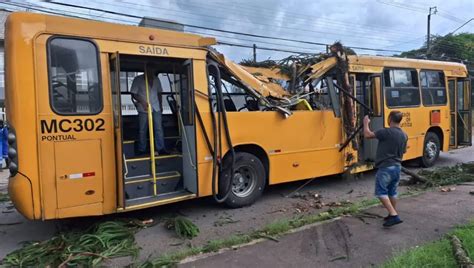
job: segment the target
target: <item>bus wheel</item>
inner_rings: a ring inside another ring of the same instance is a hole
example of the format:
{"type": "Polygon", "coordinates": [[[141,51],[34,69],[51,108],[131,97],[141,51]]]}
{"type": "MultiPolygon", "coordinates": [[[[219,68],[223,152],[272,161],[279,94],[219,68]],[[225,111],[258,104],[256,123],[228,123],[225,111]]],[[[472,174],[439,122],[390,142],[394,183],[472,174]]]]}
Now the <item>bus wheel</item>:
{"type": "Polygon", "coordinates": [[[428,132],[425,137],[422,157],[420,159],[420,165],[423,167],[429,167],[433,166],[436,160],[438,159],[440,152],[441,145],[440,142],[438,135],[432,132],[428,132]]]}
{"type": "MultiPolygon", "coordinates": [[[[231,191],[225,202],[229,207],[236,208],[251,205],[262,195],[265,185],[265,178],[266,176],[265,169],[261,161],[255,155],[244,152],[235,152],[235,158],[234,173],[232,177],[232,183],[231,191]]],[[[219,187],[222,191],[229,183],[227,179],[230,176],[221,176],[219,187]]],[[[229,168],[225,168],[222,173],[223,174],[230,172],[229,168]]]]}

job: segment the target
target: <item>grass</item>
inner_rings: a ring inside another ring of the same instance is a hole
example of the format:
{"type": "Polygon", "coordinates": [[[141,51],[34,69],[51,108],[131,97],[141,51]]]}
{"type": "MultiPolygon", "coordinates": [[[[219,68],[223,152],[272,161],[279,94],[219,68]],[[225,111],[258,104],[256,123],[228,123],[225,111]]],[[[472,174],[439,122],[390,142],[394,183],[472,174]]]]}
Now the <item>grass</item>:
{"type": "Polygon", "coordinates": [[[458,228],[453,231],[453,234],[457,236],[461,241],[463,245],[463,247],[466,252],[471,260],[472,262],[474,259],[474,219],[470,224],[458,228]]]}
{"type": "Polygon", "coordinates": [[[429,267],[457,267],[457,264],[453,254],[453,252],[450,241],[448,239],[445,239],[429,243],[422,246],[405,251],[382,266],[384,268],[395,268],[404,267],[408,268],[429,267]]]}
{"type": "MultiPolygon", "coordinates": [[[[403,251],[398,255],[390,260],[380,267],[384,268],[414,267],[459,267],[454,256],[454,252],[450,241],[448,235],[438,241],[432,242],[403,251]]],[[[471,223],[464,226],[460,226],[450,233],[456,235],[461,240],[464,249],[472,261],[474,250],[474,219],[471,223]]]]}
{"type": "Polygon", "coordinates": [[[10,200],[10,199],[8,195],[8,194],[0,192],[0,202],[6,202],[10,200]]]}

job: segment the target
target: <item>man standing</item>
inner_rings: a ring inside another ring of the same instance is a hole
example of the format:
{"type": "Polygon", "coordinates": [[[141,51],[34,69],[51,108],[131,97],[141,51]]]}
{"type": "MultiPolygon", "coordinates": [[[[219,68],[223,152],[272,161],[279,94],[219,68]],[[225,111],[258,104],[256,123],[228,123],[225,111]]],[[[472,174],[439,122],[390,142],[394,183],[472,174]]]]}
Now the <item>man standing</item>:
{"type": "Polygon", "coordinates": [[[402,113],[399,111],[392,111],[389,115],[389,128],[382,128],[372,133],[369,126],[370,120],[368,116],[364,116],[364,137],[368,139],[374,138],[378,139],[378,145],[376,155],[375,167],[378,168],[376,176],[375,194],[387,210],[389,214],[384,220],[383,226],[389,227],[403,222],[398,215],[396,208],[397,189],[400,178],[401,164],[403,155],[406,151],[407,140],[407,136],[400,127],[400,123],[402,119],[402,113]]]}
{"type": "Polygon", "coordinates": [[[145,74],[137,76],[134,79],[131,88],[132,97],[139,115],[138,148],[137,147],[138,153],[142,155],[146,153],[147,143],[148,119],[148,110],[150,107],[153,120],[153,129],[155,145],[155,154],[165,154],[166,152],[164,144],[164,134],[162,124],[162,88],[159,80],[154,72],[151,68],[147,68],[149,103],[148,103],[147,98],[145,78],[145,74]]]}
{"type": "Polygon", "coordinates": [[[9,166],[8,153],[8,144],[7,140],[8,136],[8,131],[7,127],[4,123],[4,121],[0,119],[0,148],[1,146],[0,153],[0,164],[1,168],[6,168],[9,166]]]}

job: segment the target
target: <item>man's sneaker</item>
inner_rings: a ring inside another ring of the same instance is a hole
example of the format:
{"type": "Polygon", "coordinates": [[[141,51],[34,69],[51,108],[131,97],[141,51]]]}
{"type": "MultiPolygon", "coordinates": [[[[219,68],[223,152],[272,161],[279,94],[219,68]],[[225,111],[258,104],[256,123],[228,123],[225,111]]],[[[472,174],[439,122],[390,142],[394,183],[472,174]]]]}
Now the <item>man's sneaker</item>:
{"type": "Polygon", "coordinates": [[[399,224],[403,222],[398,215],[394,216],[389,216],[387,220],[384,222],[383,226],[386,227],[390,227],[394,225],[399,224]]]}

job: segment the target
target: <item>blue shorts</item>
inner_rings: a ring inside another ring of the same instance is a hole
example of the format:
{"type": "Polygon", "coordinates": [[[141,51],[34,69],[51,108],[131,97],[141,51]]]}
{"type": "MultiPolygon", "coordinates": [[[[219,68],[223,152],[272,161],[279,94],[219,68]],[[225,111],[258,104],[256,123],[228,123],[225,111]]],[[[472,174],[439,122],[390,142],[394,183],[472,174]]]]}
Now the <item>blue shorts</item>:
{"type": "Polygon", "coordinates": [[[399,183],[400,177],[401,166],[397,165],[393,165],[395,166],[383,167],[378,169],[376,175],[375,192],[375,196],[380,198],[395,197],[397,196],[397,188],[399,183]]]}

